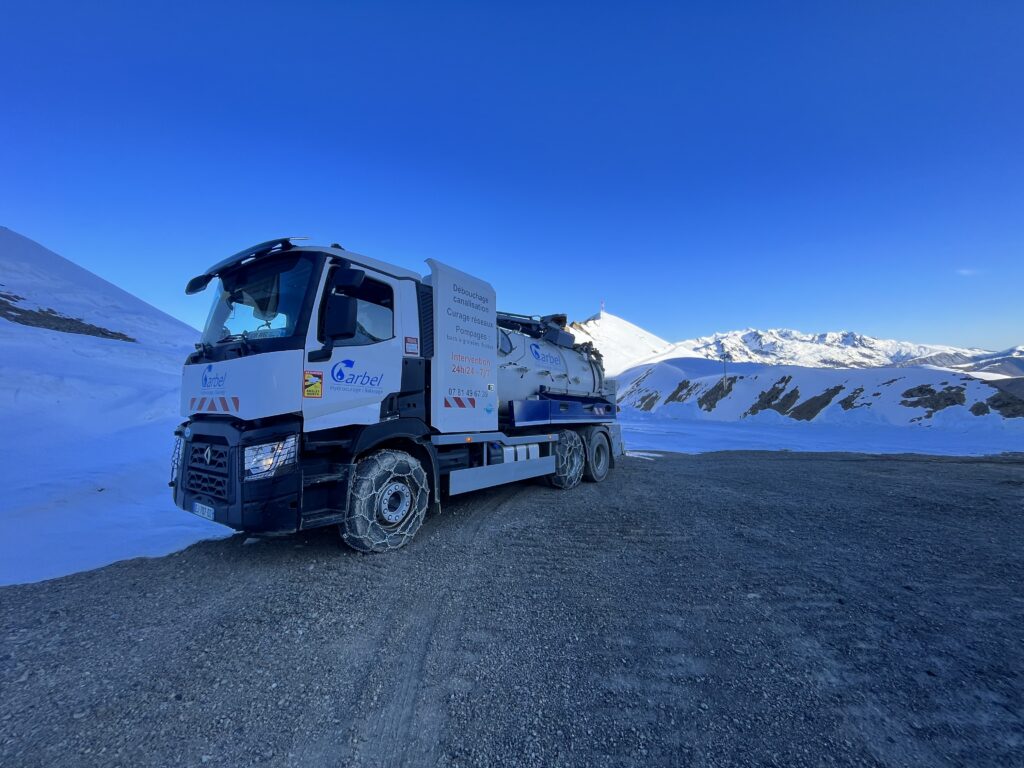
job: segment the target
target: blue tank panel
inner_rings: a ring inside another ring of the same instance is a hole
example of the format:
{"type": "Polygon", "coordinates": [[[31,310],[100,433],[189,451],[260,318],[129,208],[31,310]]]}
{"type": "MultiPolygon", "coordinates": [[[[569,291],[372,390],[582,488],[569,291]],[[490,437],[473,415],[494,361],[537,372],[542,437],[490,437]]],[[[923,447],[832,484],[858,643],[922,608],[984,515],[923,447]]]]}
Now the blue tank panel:
{"type": "Polygon", "coordinates": [[[563,397],[542,397],[542,399],[520,400],[510,402],[510,422],[513,427],[541,426],[555,424],[576,424],[611,423],[615,421],[617,408],[615,404],[601,398],[571,398],[563,397]]]}

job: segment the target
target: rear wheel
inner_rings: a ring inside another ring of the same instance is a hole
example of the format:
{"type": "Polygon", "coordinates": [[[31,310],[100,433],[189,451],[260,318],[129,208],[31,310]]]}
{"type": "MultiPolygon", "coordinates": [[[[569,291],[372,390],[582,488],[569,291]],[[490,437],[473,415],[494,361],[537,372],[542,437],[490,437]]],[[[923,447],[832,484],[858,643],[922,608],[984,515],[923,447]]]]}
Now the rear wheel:
{"type": "Polygon", "coordinates": [[[560,489],[569,489],[578,485],[582,477],[585,461],[585,452],[583,442],[579,434],[571,430],[560,430],[559,438],[553,449],[556,460],[556,470],[554,474],[547,477],[548,482],[553,486],[560,489]]]}
{"type": "Polygon", "coordinates": [[[376,452],[365,457],[358,462],[351,488],[351,496],[347,515],[340,526],[341,540],[354,549],[365,552],[385,552],[403,547],[413,537],[422,523],[429,500],[429,486],[426,474],[418,460],[406,452],[388,449],[376,452]]]}
{"type": "Polygon", "coordinates": [[[611,465],[611,449],[607,435],[600,431],[594,431],[591,435],[587,445],[587,457],[584,472],[585,479],[592,482],[601,482],[608,476],[611,465]]]}

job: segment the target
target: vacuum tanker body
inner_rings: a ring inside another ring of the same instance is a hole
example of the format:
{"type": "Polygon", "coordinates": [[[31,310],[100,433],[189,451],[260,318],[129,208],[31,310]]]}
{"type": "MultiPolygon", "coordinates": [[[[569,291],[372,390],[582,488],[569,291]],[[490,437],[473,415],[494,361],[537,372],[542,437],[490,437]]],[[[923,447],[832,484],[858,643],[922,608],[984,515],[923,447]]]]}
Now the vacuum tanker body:
{"type": "Polygon", "coordinates": [[[519,332],[500,329],[499,335],[498,394],[503,403],[539,397],[542,392],[589,396],[597,396],[607,391],[602,362],[596,354],[588,349],[560,346],[544,339],[536,339],[519,332]]]}

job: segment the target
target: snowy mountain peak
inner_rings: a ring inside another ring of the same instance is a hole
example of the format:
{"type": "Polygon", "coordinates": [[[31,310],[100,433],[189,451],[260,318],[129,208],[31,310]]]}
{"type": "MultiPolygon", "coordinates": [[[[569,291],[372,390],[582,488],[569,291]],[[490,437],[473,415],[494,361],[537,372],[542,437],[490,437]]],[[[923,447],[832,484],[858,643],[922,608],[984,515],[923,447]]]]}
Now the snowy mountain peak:
{"type": "Polygon", "coordinates": [[[617,316],[602,311],[582,322],[571,324],[570,328],[579,342],[590,341],[604,354],[606,372],[613,377],[633,366],[678,358],[696,358],[818,368],[865,368],[920,365],[983,372],[996,376],[1018,376],[1024,374],[1024,346],[996,353],[981,349],[917,343],[874,337],[848,330],[808,333],[786,328],[759,329],[750,327],[671,343],[617,316]]]}
{"type": "Polygon", "coordinates": [[[959,348],[950,346],[924,344],[877,338],[850,331],[836,331],[810,334],[789,329],[748,330],[732,331],[680,342],[659,355],[659,359],[690,356],[717,358],[725,357],[735,362],[756,362],[795,365],[807,367],[862,368],[904,364],[920,358],[937,355],[954,355],[968,358],[985,353],[985,350],[959,348]]]}
{"type": "Polygon", "coordinates": [[[610,375],[615,375],[625,369],[637,360],[657,355],[673,346],[669,342],[623,319],[605,311],[601,310],[595,315],[582,322],[570,323],[570,329],[577,343],[592,342],[603,355],[605,370],[610,375]]]}

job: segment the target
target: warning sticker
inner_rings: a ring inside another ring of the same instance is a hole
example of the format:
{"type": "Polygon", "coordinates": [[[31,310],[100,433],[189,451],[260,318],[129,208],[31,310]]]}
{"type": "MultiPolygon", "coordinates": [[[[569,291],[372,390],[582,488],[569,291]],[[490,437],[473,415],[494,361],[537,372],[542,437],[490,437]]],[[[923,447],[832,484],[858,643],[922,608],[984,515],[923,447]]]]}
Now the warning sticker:
{"type": "Polygon", "coordinates": [[[304,371],[303,384],[303,398],[322,398],[323,390],[323,383],[324,375],[322,371],[304,371]]]}
{"type": "Polygon", "coordinates": [[[405,336],[405,354],[410,355],[419,355],[419,341],[418,337],[405,336]]]}

